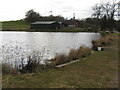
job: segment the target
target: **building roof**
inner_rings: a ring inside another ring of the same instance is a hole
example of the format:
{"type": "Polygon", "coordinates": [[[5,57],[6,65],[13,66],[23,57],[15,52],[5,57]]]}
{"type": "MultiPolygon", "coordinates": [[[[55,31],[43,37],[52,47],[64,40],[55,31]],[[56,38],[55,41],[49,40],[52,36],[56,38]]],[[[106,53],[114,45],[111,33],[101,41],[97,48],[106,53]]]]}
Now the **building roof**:
{"type": "Polygon", "coordinates": [[[61,24],[64,22],[57,22],[61,24]]]}
{"type": "Polygon", "coordinates": [[[39,22],[30,23],[33,24],[51,24],[57,22],[55,21],[37,21],[39,22]]]}
{"type": "Polygon", "coordinates": [[[76,20],[65,20],[64,23],[69,25],[73,25],[77,23],[78,22],[80,21],[76,20]]]}

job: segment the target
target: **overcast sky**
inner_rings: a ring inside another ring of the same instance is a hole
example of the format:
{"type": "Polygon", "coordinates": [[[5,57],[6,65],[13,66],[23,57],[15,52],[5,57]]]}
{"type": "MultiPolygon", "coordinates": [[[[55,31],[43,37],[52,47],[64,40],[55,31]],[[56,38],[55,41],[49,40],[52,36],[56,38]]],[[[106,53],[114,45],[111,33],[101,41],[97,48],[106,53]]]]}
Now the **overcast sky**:
{"type": "Polygon", "coordinates": [[[73,13],[75,13],[75,17],[78,19],[87,18],[85,17],[90,17],[92,13],[92,6],[93,6],[97,3],[105,2],[108,1],[112,1],[110,0],[0,0],[1,1],[0,4],[1,2],[0,9],[0,21],[18,20],[25,18],[25,14],[28,10],[33,9],[37,12],[39,12],[41,16],[46,16],[50,15],[50,11],[52,11],[52,14],[56,16],[57,15],[61,15],[68,19],[73,17],[73,13]]]}

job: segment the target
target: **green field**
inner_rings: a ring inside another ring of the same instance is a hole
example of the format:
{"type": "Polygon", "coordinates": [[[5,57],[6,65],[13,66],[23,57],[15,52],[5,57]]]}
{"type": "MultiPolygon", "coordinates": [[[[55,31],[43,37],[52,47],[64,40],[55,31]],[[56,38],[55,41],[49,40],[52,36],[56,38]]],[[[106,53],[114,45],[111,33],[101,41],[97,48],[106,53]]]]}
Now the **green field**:
{"type": "Polygon", "coordinates": [[[40,32],[49,32],[47,31],[52,32],[84,32],[88,31],[89,33],[89,31],[83,28],[69,28],[69,27],[56,30],[38,30],[30,29],[30,23],[28,23],[22,20],[18,20],[16,21],[8,21],[2,22],[2,30],[5,31],[26,31],[30,32],[28,31],[37,32],[35,31],[40,32]]]}
{"type": "Polygon", "coordinates": [[[13,30],[24,31],[30,29],[30,24],[24,21],[20,20],[16,21],[8,21],[2,22],[2,29],[4,30],[13,31],[11,30],[15,31],[13,30]]]}
{"type": "Polygon", "coordinates": [[[2,78],[2,82],[3,88],[117,88],[118,86],[118,48],[118,42],[117,44],[118,38],[118,34],[112,34],[114,35],[114,39],[111,45],[103,47],[106,49],[103,51],[94,51],[89,57],[81,59],[80,61],[67,66],[63,67],[59,69],[52,69],[46,70],[42,72],[28,74],[18,75],[4,75],[2,78]]]}

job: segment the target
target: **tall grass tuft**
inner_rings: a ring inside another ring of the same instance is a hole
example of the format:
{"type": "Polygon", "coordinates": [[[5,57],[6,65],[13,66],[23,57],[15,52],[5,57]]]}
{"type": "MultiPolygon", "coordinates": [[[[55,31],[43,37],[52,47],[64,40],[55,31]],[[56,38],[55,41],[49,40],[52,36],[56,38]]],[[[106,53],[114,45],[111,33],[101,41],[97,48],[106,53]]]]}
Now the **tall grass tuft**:
{"type": "Polygon", "coordinates": [[[45,65],[41,64],[40,65],[40,60],[35,59],[35,57],[30,57],[29,55],[27,63],[24,67],[23,65],[22,68],[20,71],[22,73],[30,73],[39,72],[45,69],[45,65]]]}
{"type": "Polygon", "coordinates": [[[87,47],[83,46],[82,46],[77,50],[77,54],[76,52],[78,58],[85,57],[91,54],[91,49],[87,47]]]}
{"type": "Polygon", "coordinates": [[[104,37],[103,37],[99,40],[93,40],[92,42],[93,46],[92,49],[94,50],[98,50],[96,49],[100,46],[105,46],[111,44],[113,40],[113,36],[109,34],[107,35],[104,37]]]}
{"type": "Polygon", "coordinates": [[[76,60],[78,58],[77,55],[77,50],[70,50],[69,54],[68,54],[70,62],[72,60],[76,60]]]}
{"type": "Polygon", "coordinates": [[[101,41],[101,45],[105,46],[111,44],[113,40],[113,36],[111,35],[109,35],[103,38],[101,38],[100,43],[101,41]]]}
{"type": "Polygon", "coordinates": [[[62,64],[68,62],[68,60],[69,60],[67,55],[63,54],[59,55],[57,55],[54,59],[55,63],[54,61],[55,65],[57,65],[62,64]]]}
{"type": "Polygon", "coordinates": [[[55,64],[56,65],[63,64],[67,62],[74,61],[72,60],[77,60],[77,59],[85,57],[91,54],[91,49],[87,47],[82,46],[78,49],[76,50],[70,50],[69,54],[67,55],[64,54],[58,55],[53,59],[52,60],[55,64]]]}
{"type": "Polygon", "coordinates": [[[10,74],[16,74],[14,75],[19,74],[19,70],[17,68],[13,67],[12,66],[12,65],[6,63],[2,63],[2,73],[3,75],[10,74]]]}
{"type": "Polygon", "coordinates": [[[79,49],[75,50],[70,50],[69,54],[69,58],[70,60],[74,60],[78,59],[82,57],[85,57],[91,54],[91,49],[87,47],[83,46],[82,45],[79,49]]]}

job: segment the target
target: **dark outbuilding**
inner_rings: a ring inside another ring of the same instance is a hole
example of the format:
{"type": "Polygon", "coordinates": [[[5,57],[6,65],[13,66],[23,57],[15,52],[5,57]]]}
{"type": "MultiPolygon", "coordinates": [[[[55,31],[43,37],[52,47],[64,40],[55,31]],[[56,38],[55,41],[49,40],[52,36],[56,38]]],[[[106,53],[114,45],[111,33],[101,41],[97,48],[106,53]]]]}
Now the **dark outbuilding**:
{"type": "Polygon", "coordinates": [[[41,29],[54,30],[60,29],[60,23],[59,23],[55,21],[39,21],[37,22],[31,23],[31,29],[41,29]]]}
{"type": "Polygon", "coordinates": [[[63,22],[59,22],[60,26],[60,28],[64,28],[67,27],[67,24],[63,22]]]}

